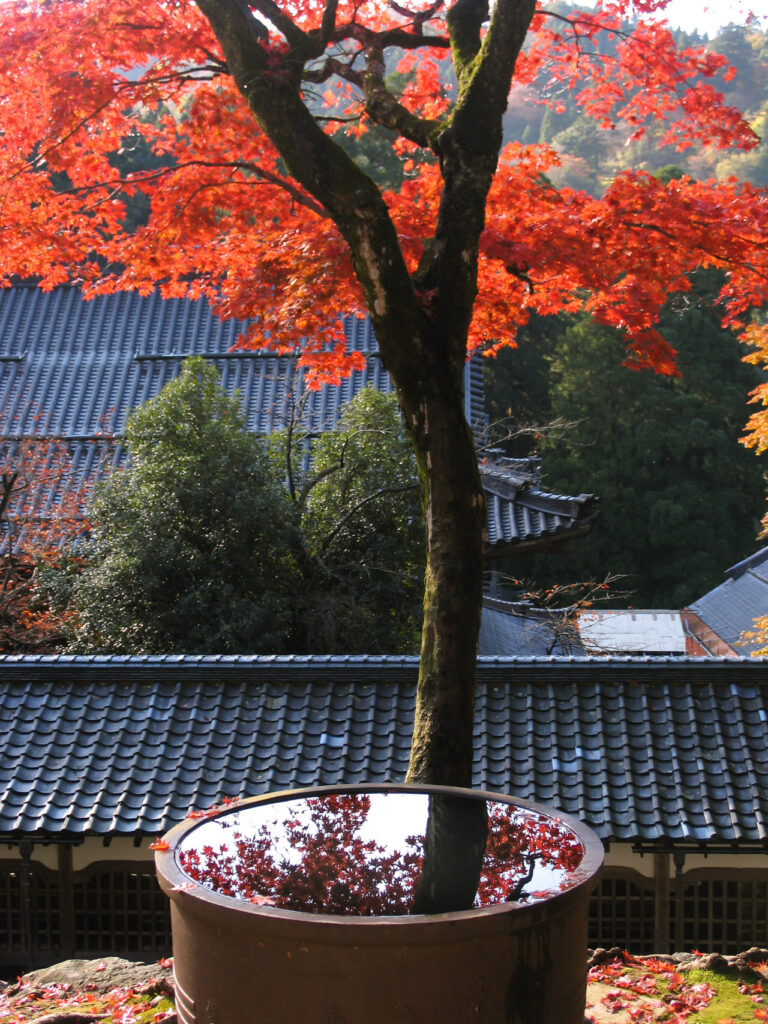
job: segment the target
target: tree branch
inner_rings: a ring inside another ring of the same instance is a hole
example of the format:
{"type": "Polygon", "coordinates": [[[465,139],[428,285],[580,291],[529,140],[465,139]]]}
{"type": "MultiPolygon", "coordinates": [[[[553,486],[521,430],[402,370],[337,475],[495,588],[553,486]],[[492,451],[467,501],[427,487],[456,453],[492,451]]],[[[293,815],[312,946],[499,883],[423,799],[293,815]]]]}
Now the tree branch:
{"type": "Polygon", "coordinates": [[[363,290],[386,365],[403,386],[410,386],[414,365],[419,365],[423,315],[391,216],[378,186],[333,139],[325,134],[304,102],[301,93],[302,66],[298,66],[298,51],[292,62],[280,61],[287,74],[277,74],[267,64],[267,55],[251,31],[248,11],[244,11],[241,0],[195,0],[221,44],[230,72],[260,125],[276,147],[289,172],[329,213],[351,250],[354,269],[363,290]],[[397,336],[393,316],[397,310],[397,336]]]}
{"type": "Polygon", "coordinates": [[[402,493],[419,489],[419,483],[413,483],[397,487],[384,487],[366,496],[354,505],[338,522],[332,531],[324,540],[320,547],[320,555],[324,554],[332,542],[349,520],[353,518],[362,508],[384,495],[402,493]]]}
{"type": "Polygon", "coordinates": [[[136,187],[169,177],[181,170],[196,167],[216,168],[248,171],[258,176],[263,181],[233,180],[206,183],[198,188],[226,187],[231,185],[251,187],[264,182],[274,185],[289,194],[293,200],[324,219],[328,218],[328,212],[310,196],[303,192],[287,179],[251,162],[243,161],[223,162],[199,160],[192,160],[148,172],[141,172],[129,178],[123,177],[59,190],[59,194],[81,194],[86,195],[104,188],[120,189],[127,186],[136,187]]]}
{"type": "Polygon", "coordinates": [[[338,6],[338,0],[326,0],[326,4],[323,14],[320,29],[313,30],[308,33],[310,44],[309,57],[318,57],[322,54],[329,43],[334,39],[336,23],[336,17],[338,6]]]}
{"type": "Polygon", "coordinates": [[[385,82],[386,71],[383,47],[378,44],[370,46],[366,54],[366,72],[364,78],[364,86],[366,113],[379,125],[396,131],[405,138],[426,149],[433,149],[436,136],[443,124],[439,121],[421,118],[413,114],[403,105],[399,103],[386,87],[385,82]]]}
{"type": "Polygon", "coordinates": [[[386,431],[374,428],[364,428],[359,430],[349,432],[343,436],[342,448],[337,462],[318,473],[314,477],[308,478],[303,485],[299,500],[300,508],[303,508],[307,497],[317,485],[334,473],[339,471],[345,467],[345,453],[353,441],[362,436],[378,435],[382,437],[387,437],[386,431]]]}
{"type": "MultiPolygon", "coordinates": [[[[309,37],[289,16],[285,14],[273,0],[251,0],[251,5],[270,23],[282,34],[291,49],[309,57],[311,49],[309,37]]],[[[251,31],[259,35],[258,21],[251,14],[248,5],[240,0],[235,0],[238,4],[251,18],[251,31]]]]}

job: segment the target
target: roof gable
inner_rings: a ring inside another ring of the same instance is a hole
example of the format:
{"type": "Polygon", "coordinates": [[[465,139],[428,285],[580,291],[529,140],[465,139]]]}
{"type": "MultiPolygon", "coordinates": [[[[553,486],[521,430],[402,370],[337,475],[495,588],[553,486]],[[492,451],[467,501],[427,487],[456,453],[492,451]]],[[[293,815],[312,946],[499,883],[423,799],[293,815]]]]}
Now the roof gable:
{"type": "Polygon", "coordinates": [[[768,614],[768,548],[765,548],[727,570],[727,580],[688,606],[693,613],[737,654],[748,654],[765,645],[755,641],[742,641],[742,633],[754,629],[755,618],[768,614]]]}

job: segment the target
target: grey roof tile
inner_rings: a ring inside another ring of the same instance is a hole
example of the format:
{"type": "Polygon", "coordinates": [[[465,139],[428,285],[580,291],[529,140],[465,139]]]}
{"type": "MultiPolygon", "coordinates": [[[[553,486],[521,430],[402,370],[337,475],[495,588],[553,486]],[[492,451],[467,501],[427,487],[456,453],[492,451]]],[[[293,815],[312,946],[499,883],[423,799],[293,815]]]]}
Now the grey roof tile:
{"type": "Polygon", "coordinates": [[[692,603],[689,609],[734,650],[740,654],[749,654],[760,647],[759,642],[742,640],[742,633],[753,629],[755,617],[768,614],[768,548],[763,548],[748,558],[728,569],[725,582],[692,603]]]}
{"type": "MultiPolygon", "coordinates": [[[[407,765],[416,663],[411,659],[172,659],[0,658],[0,707],[11,710],[10,725],[0,739],[0,834],[26,832],[159,833],[190,811],[221,798],[319,782],[383,781],[402,778],[407,765]]],[[[555,804],[586,819],[603,837],[648,842],[689,838],[705,841],[765,841],[768,812],[768,739],[764,714],[768,701],[768,664],[761,661],[588,659],[496,659],[480,663],[476,727],[475,784],[555,804]]]]}

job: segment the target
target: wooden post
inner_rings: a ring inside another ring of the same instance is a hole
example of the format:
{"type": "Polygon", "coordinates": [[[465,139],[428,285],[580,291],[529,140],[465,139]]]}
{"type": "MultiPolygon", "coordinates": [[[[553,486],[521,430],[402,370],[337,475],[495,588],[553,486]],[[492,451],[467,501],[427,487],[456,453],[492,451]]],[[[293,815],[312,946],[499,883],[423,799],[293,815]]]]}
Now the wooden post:
{"type": "Polygon", "coordinates": [[[670,883],[669,870],[670,866],[668,853],[655,853],[654,858],[654,948],[657,953],[668,953],[670,942],[670,883]]]}
{"type": "Polygon", "coordinates": [[[58,867],[60,931],[61,955],[63,959],[72,959],[75,955],[75,923],[74,900],[73,859],[73,847],[67,844],[58,846],[58,867]]]}
{"type": "Polygon", "coordinates": [[[23,838],[19,844],[19,851],[21,858],[21,863],[19,873],[22,946],[26,964],[26,970],[31,970],[35,965],[35,954],[36,944],[33,926],[31,882],[31,870],[30,866],[33,843],[27,838],[23,838]]]}
{"type": "Polygon", "coordinates": [[[675,885],[674,952],[683,952],[683,919],[684,915],[683,896],[684,889],[683,882],[683,873],[685,861],[685,853],[676,849],[673,854],[673,860],[675,868],[675,885]]]}

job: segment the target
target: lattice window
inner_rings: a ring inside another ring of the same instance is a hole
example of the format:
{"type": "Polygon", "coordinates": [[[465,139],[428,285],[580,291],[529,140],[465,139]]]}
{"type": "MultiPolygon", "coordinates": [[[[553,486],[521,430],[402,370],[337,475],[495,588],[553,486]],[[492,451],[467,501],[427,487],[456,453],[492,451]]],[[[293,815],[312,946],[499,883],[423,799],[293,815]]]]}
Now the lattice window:
{"type": "Polygon", "coordinates": [[[169,903],[157,883],[153,866],[107,864],[93,865],[76,877],[74,888],[75,916],[75,945],[78,952],[87,955],[101,955],[112,954],[153,957],[169,954],[171,947],[169,903]]]}
{"type": "Polygon", "coordinates": [[[708,877],[699,877],[684,887],[682,905],[682,929],[683,951],[695,949],[733,954],[743,951],[753,946],[765,947],[768,942],[768,871],[743,873],[737,872],[719,872],[716,878],[711,871],[708,877]]]}
{"type": "Polygon", "coordinates": [[[590,902],[588,943],[591,948],[618,946],[633,953],[642,954],[654,952],[654,919],[655,915],[653,881],[633,871],[606,874],[590,902]]]}
{"type": "MultiPolygon", "coordinates": [[[[32,936],[32,946],[35,952],[50,953],[60,951],[61,945],[59,891],[56,874],[41,865],[31,864],[29,877],[30,891],[30,921],[32,936]]],[[[0,865],[0,953],[28,952],[30,943],[25,937],[22,908],[22,889],[20,863],[0,865]]]]}
{"type": "Polygon", "coordinates": [[[2,866],[0,870],[0,952],[24,950],[22,932],[21,905],[21,889],[18,871],[2,866]]]}

